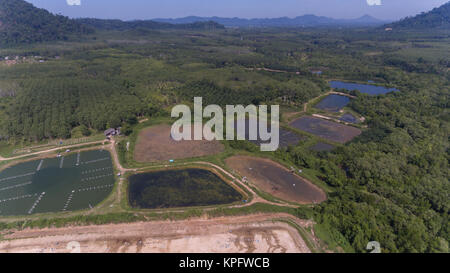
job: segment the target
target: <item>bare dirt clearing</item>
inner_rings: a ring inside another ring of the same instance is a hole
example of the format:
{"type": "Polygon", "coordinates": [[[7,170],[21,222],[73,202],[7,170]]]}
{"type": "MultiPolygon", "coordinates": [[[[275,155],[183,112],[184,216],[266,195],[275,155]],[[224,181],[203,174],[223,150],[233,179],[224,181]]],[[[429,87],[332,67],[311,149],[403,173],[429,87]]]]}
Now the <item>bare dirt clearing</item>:
{"type": "Polygon", "coordinates": [[[319,188],[308,181],[294,174],[281,165],[268,159],[245,156],[234,156],[226,159],[226,164],[233,169],[242,175],[247,177],[250,183],[254,184],[258,188],[274,196],[284,200],[303,204],[314,203],[319,203],[326,200],[326,194],[319,188]]]}
{"type": "Polygon", "coordinates": [[[173,159],[181,159],[206,156],[220,153],[224,151],[224,146],[218,141],[210,141],[204,140],[194,141],[176,141],[171,138],[171,126],[163,124],[165,125],[159,125],[142,130],[139,135],[135,148],[134,157],[137,162],[152,162],[165,161],[173,159]]]}
{"type": "MultiPolygon", "coordinates": [[[[163,221],[125,224],[43,229],[39,230],[26,230],[4,235],[5,241],[0,241],[0,253],[11,252],[53,252],[57,253],[64,252],[71,252],[72,248],[67,246],[75,246],[79,244],[81,252],[86,253],[120,252],[131,253],[139,252],[146,253],[160,252],[165,253],[190,253],[194,252],[219,253],[251,252],[256,253],[309,253],[310,251],[296,229],[285,223],[271,221],[275,219],[290,217],[283,214],[261,214],[248,216],[215,218],[210,220],[201,219],[171,222],[163,221]]],[[[311,222],[294,219],[296,223],[304,227],[310,226],[311,222]]]]}

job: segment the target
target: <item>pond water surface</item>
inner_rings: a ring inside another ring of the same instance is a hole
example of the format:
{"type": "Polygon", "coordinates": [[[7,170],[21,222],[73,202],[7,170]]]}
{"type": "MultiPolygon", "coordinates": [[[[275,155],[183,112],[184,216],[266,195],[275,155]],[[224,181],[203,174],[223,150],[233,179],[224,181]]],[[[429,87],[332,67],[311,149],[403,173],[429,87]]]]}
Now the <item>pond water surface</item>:
{"type": "Polygon", "coordinates": [[[348,97],[334,94],[328,96],[319,102],[315,107],[322,110],[333,112],[338,112],[344,107],[349,104],[350,100],[348,97]]]}
{"type": "Polygon", "coordinates": [[[357,90],[363,93],[371,95],[377,95],[386,94],[391,92],[395,92],[399,91],[398,89],[394,88],[388,88],[381,86],[372,85],[366,84],[351,83],[339,81],[330,81],[329,83],[332,88],[337,89],[345,89],[349,91],[357,90]]]}
{"type": "Polygon", "coordinates": [[[227,204],[242,200],[242,195],[215,174],[207,170],[192,168],[190,169],[157,171],[132,175],[129,179],[129,202],[132,207],[143,208],[167,208],[180,207],[203,206],[223,204],[227,204]]]}

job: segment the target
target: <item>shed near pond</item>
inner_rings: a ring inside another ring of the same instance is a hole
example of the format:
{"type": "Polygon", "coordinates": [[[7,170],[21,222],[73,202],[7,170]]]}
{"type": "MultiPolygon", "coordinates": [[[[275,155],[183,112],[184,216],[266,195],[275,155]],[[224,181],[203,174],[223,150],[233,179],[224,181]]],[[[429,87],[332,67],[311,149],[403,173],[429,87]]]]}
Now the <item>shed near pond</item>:
{"type": "Polygon", "coordinates": [[[107,129],[104,133],[106,137],[114,136],[119,135],[120,135],[120,128],[116,129],[114,128],[111,128],[107,129]]]}

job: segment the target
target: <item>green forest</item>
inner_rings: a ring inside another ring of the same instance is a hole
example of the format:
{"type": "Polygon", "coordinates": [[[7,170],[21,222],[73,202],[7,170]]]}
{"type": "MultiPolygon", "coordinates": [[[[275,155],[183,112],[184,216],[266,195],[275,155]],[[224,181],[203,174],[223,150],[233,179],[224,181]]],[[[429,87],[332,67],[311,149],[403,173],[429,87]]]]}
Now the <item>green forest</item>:
{"type": "Polygon", "coordinates": [[[383,242],[383,247],[393,252],[447,252],[449,237],[449,163],[448,137],[450,132],[448,110],[449,88],[448,79],[416,74],[401,88],[401,92],[379,97],[370,97],[362,94],[352,103],[351,107],[366,117],[369,129],[351,143],[330,153],[314,153],[301,147],[290,148],[286,153],[279,153],[278,157],[290,159],[302,167],[314,169],[323,174],[323,180],[336,190],[331,194],[329,202],[314,208],[315,219],[334,231],[337,241],[348,242],[352,249],[363,252],[369,240],[383,242]]]}
{"type": "Polygon", "coordinates": [[[43,9],[36,8],[31,4],[25,1],[9,0],[2,0],[0,3],[0,45],[11,45],[23,43],[42,42],[56,40],[67,40],[71,37],[92,33],[94,29],[78,23],[64,16],[58,15],[54,15],[43,9]]]}
{"type": "Polygon", "coordinates": [[[399,28],[419,29],[434,28],[450,28],[450,2],[449,2],[438,8],[436,8],[429,12],[424,12],[417,16],[412,17],[408,17],[402,20],[391,25],[392,27],[399,28]]]}

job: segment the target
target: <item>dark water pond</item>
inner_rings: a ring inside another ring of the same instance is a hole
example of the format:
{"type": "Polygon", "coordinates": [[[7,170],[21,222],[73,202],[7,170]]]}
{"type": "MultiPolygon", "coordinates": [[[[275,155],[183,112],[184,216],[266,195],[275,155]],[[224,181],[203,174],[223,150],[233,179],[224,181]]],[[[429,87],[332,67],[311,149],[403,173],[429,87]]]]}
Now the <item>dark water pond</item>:
{"type": "Polygon", "coordinates": [[[144,173],[134,175],[129,178],[129,201],[131,206],[138,208],[149,208],[151,209],[160,208],[189,207],[194,206],[203,206],[223,204],[227,204],[242,200],[242,195],[215,174],[209,171],[201,169],[185,169],[183,170],[172,170],[144,173]]]}
{"type": "Polygon", "coordinates": [[[345,89],[349,91],[358,90],[362,93],[363,93],[371,95],[377,95],[386,94],[391,92],[395,92],[399,91],[398,89],[394,88],[387,88],[385,87],[366,84],[362,84],[352,83],[337,81],[330,81],[329,83],[332,88],[337,89],[345,89]]]}
{"type": "Polygon", "coordinates": [[[315,107],[322,110],[333,112],[338,112],[350,102],[350,98],[344,96],[333,94],[328,96],[319,102],[315,107]]]}

